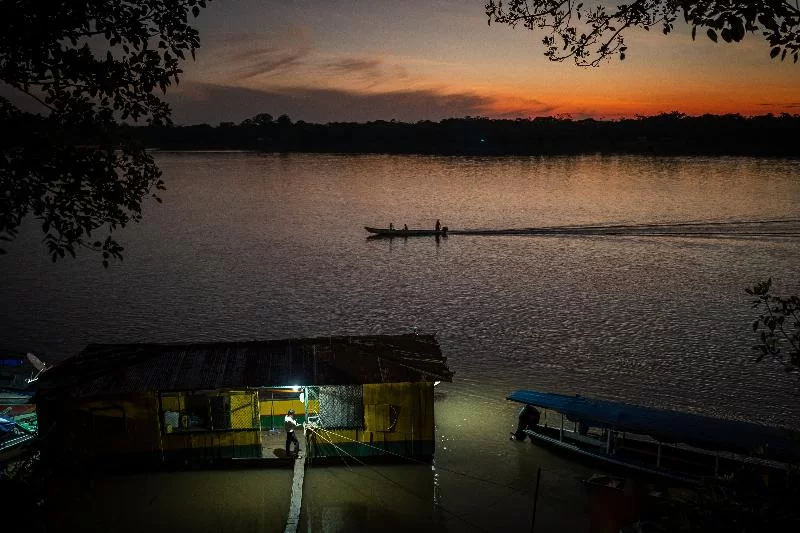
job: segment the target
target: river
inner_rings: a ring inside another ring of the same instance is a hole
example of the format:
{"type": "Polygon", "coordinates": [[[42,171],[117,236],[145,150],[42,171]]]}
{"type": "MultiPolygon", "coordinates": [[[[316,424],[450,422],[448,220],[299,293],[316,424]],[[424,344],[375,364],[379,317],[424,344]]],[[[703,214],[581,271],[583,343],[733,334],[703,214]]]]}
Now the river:
{"type": "MultiPolygon", "coordinates": [[[[769,234],[774,222],[800,233],[800,168],[795,160],[742,158],[662,158],[638,156],[508,157],[496,158],[368,155],[225,153],[156,153],[167,187],[162,204],[148,202],[142,222],[119,232],[125,259],[103,270],[99,258],[82,252],[77,259],[51,263],[32,223],[26,224],[0,263],[0,346],[34,353],[53,362],[73,354],[90,342],[158,342],[225,341],[352,334],[435,332],[455,378],[437,388],[438,463],[453,470],[464,468],[481,479],[501,479],[529,490],[532,449],[509,451],[506,439],[515,409],[503,399],[512,389],[525,388],[591,396],[791,427],[800,427],[800,385],[771,361],[754,362],[751,301],[743,289],[770,275],[779,294],[799,293],[800,238],[769,234]],[[436,241],[432,237],[369,241],[362,226],[432,227],[438,218],[452,230],[660,224],[670,235],[609,234],[455,235],[436,241]],[[757,236],[740,230],[743,221],[767,230],[757,236]],[[702,230],[680,233],[687,222],[702,230]]],[[[470,482],[461,473],[436,472],[434,496],[448,503],[445,523],[470,522],[470,482]]],[[[495,503],[483,528],[493,529],[512,513],[500,487],[484,488],[495,503]]],[[[318,487],[318,503],[332,481],[330,476],[306,482],[318,487]]]]}

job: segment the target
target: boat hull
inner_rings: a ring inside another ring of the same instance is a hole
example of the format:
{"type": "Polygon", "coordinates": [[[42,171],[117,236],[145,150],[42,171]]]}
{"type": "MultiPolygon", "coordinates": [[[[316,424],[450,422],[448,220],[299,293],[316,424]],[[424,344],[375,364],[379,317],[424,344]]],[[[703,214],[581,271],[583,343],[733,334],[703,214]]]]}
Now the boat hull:
{"type": "Polygon", "coordinates": [[[365,226],[365,230],[377,237],[407,237],[430,236],[438,236],[443,237],[447,235],[447,232],[442,230],[410,229],[406,230],[402,229],[374,228],[365,226]]]}
{"type": "Polygon", "coordinates": [[[528,436],[532,440],[613,465],[682,482],[697,483],[709,479],[727,479],[744,467],[769,478],[784,479],[789,469],[788,457],[793,438],[782,431],[752,424],[601,400],[532,391],[515,391],[507,398],[525,405],[518,417],[519,424],[515,437],[521,440],[528,436]],[[755,449],[755,445],[763,442],[763,449],[755,449]],[[771,456],[765,453],[768,448],[775,454],[771,456]]]}

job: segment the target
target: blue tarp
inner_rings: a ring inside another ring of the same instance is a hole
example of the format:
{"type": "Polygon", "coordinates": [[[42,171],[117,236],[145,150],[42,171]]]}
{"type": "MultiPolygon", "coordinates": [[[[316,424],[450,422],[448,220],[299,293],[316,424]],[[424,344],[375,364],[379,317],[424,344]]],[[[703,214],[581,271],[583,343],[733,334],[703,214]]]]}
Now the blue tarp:
{"type": "Polygon", "coordinates": [[[517,390],[510,394],[507,399],[522,403],[553,410],[563,414],[572,421],[582,421],[592,426],[609,428],[619,431],[649,435],[663,442],[678,442],[713,450],[724,450],[789,461],[800,460],[800,433],[779,428],[738,421],[726,420],[688,413],[652,408],[577,396],[570,396],[527,390],[517,390]]]}
{"type": "Polygon", "coordinates": [[[0,435],[8,434],[13,432],[16,425],[14,421],[4,418],[0,417],[0,435]]]}

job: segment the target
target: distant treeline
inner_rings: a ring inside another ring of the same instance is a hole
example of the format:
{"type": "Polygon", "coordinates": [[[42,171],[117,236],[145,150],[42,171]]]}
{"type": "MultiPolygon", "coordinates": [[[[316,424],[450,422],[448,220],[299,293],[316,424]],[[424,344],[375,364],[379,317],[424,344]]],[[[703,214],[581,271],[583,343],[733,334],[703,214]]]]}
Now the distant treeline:
{"type": "Polygon", "coordinates": [[[792,115],[745,117],[738,115],[706,115],[695,117],[674,113],[614,121],[580,120],[547,117],[530,119],[498,120],[481,117],[469,117],[411,123],[391,121],[315,124],[301,121],[293,122],[284,114],[276,120],[265,112],[239,124],[223,123],[215,127],[206,125],[131,128],[131,132],[147,146],[162,149],[243,149],[273,152],[403,153],[489,155],[524,154],[627,153],[677,155],[729,155],[800,156],[800,115],[792,115]]]}

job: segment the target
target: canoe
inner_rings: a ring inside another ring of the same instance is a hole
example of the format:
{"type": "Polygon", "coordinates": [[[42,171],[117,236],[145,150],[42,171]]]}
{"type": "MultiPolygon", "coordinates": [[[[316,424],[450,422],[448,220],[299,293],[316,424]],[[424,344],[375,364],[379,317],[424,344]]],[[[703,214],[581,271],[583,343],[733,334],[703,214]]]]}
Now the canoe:
{"type": "Polygon", "coordinates": [[[429,229],[410,229],[406,230],[402,229],[376,228],[365,226],[366,231],[377,236],[388,237],[399,237],[422,236],[447,236],[447,229],[439,230],[440,231],[429,229]]]}
{"type": "Polygon", "coordinates": [[[520,425],[514,435],[519,440],[529,437],[534,441],[637,471],[696,484],[706,478],[725,478],[746,464],[766,474],[774,473],[783,476],[788,470],[788,465],[800,459],[800,452],[796,445],[798,434],[783,429],[736,421],[577,396],[566,396],[530,390],[517,390],[506,398],[525,405],[519,416],[520,425]]]}

